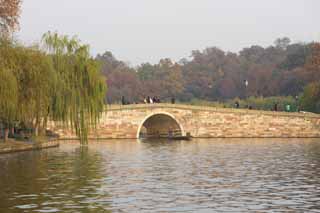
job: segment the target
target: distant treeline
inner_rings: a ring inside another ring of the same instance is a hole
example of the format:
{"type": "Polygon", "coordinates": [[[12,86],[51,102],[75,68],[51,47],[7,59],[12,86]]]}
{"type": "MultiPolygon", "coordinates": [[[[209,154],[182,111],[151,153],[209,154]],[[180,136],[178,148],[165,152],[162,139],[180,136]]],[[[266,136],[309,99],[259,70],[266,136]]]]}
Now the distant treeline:
{"type": "Polygon", "coordinates": [[[156,96],[162,99],[168,99],[173,96],[178,100],[184,102],[189,102],[195,99],[210,101],[218,101],[223,102],[234,98],[284,96],[290,96],[294,97],[299,96],[300,100],[305,87],[309,84],[309,89],[317,87],[310,84],[319,82],[320,78],[319,58],[320,58],[320,43],[291,43],[289,38],[280,38],[275,41],[273,45],[265,48],[257,45],[242,49],[239,53],[226,52],[216,47],[208,48],[202,51],[192,51],[190,59],[182,59],[176,63],[169,59],[161,59],[158,64],[144,63],[134,69],[122,61],[118,60],[109,51],[95,58],[103,63],[102,71],[107,76],[108,92],[106,98],[108,103],[120,102],[122,95],[128,100],[132,102],[140,102],[146,96],[156,96]]]}

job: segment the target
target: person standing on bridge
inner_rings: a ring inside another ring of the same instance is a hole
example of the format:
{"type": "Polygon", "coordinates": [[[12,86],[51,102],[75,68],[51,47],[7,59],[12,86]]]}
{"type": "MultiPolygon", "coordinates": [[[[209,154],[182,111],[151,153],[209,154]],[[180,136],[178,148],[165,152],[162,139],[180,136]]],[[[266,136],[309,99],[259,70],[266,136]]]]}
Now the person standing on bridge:
{"type": "Polygon", "coordinates": [[[239,108],[240,105],[238,101],[236,101],[235,104],[235,108],[239,108]]]}
{"type": "Polygon", "coordinates": [[[286,106],[286,111],[289,112],[291,111],[291,106],[292,105],[288,104],[286,106]]]}

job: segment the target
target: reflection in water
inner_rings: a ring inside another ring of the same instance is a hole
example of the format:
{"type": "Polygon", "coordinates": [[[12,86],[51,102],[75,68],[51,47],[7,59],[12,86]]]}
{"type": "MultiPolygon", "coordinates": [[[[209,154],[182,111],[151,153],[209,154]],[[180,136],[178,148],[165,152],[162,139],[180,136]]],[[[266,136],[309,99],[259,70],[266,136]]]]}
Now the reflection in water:
{"type": "Polygon", "coordinates": [[[77,143],[68,142],[62,143],[59,148],[47,150],[7,155],[0,156],[0,188],[0,212],[116,212],[250,212],[320,212],[320,139],[211,139],[190,141],[169,141],[165,140],[151,141],[140,141],[120,140],[93,142],[86,148],[80,148],[77,143]]]}
{"type": "Polygon", "coordinates": [[[40,212],[55,212],[59,211],[70,212],[76,211],[95,212],[108,208],[108,204],[96,202],[98,200],[109,196],[109,194],[96,190],[100,188],[104,177],[101,171],[101,154],[75,145],[68,144],[59,149],[47,150],[14,154],[10,155],[1,155],[0,160],[1,169],[0,186],[1,190],[0,195],[0,212],[25,212],[37,210],[40,212]]]}

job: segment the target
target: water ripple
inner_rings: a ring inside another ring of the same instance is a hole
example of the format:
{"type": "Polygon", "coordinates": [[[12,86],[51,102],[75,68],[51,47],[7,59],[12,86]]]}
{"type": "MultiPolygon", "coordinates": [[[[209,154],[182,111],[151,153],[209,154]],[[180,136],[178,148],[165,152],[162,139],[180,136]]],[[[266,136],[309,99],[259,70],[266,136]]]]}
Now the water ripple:
{"type": "Polygon", "coordinates": [[[121,141],[91,142],[88,148],[80,148],[75,142],[67,142],[54,149],[9,155],[0,158],[0,188],[0,212],[18,212],[22,210],[26,212],[320,212],[320,139],[209,139],[207,140],[194,140],[190,142],[154,141],[150,143],[125,140],[121,141]]]}

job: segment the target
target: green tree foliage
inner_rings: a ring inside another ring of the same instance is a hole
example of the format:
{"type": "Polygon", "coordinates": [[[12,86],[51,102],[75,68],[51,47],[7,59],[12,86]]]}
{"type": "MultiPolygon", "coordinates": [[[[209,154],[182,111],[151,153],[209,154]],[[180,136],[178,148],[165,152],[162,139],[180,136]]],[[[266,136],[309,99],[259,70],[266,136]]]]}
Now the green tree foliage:
{"type": "Polygon", "coordinates": [[[2,124],[5,130],[5,135],[4,140],[6,141],[8,137],[9,128],[13,127],[13,122],[16,121],[17,117],[18,92],[18,89],[17,80],[13,73],[9,70],[0,65],[0,124],[2,124]]]}
{"type": "Polygon", "coordinates": [[[95,127],[99,117],[104,108],[104,100],[106,89],[105,79],[100,72],[100,64],[89,56],[89,51],[88,46],[82,44],[75,38],[70,39],[66,36],[60,36],[55,33],[47,33],[44,37],[45,44],[48,52],[44,52],[36,46],[32,47],[25,47],[14,42],[2,39],[0,43],[0,124],[7,129],[13,126],[13,123],[18,122],[24,126],[33,129],[36,137],[39,133],[39,130],[45,130],[48,119],[52,119],[56,121],[62,121],[63,123],[72,127],[80,138],[83,143],[87,142],[87,136],[90,128],[95,127]]]}
{"type": "Polygon", "coordinates": [[[140,81],[143,82],[143,86],[148,88],[148,90],[144,92],[143,96],[157,96],[163,99],[169,99],[170,97],[174,97],[180,94],[183,90],[182,73],[181,66],[173,62],[169,59],[161,59],[159,64],[153,65],[146,65],[138,68],[140,76],[140,81]],[[152,73],[152,75],[148,76],[148,72],[152,73]],[[147,68],[147,70],[144,69],[147,68]]]}
{"type": "Polygon", "coordinates": [[[89,129],[95,126],[104,108],[104,100],[106,89],[105,79],[100,74],[100,64],[89,56],[89,47],[86,45],[82,45],[76,37],[70,38],[66,36],[55,33],[48,32],[43,37],[44,44],[53,61],[53,66],[57,73],[58,81],[55,87],[55,93],[53,97],[53,102],[49,110],[51,115],[54,120],[62,120],[66,124],[74,128],[82,143],[86,143],[89,129]]]}
{"type": "MultiPolygon", "coordinates": [[[[35,131],[35,135],[38,136],[38,131],[42,122],[46,122],[48,114],[48,109],[52,102],[52,96],[54,93],[54,87],[57,80],[50,58],[40,51],[36,49],[30,48],[21,48],[19,51],[19,58],[18,58],[20,62],[19,66],[16,70],[17,77],[20,83],[19,86],[19,115],[20,120],[28,124],[32,124],[35,131]]],[[[42,124],[45,126],[45,123],[42,124]]]]}
{"type": "Polygon", "coordinates": [[[311,53],[307,60],[307,62],[305,65],[305,69],[307,70],[308,76],[308,80],[313,82],[309,84],[304,88],[304,90],[303,95],[301,99],[301,103],[303,110],[320,113],[320,43],[313,43],[311,46],[311,53]]]}
{"type": "Polygon", "coordinates": [[[305,87],[303,95],[301,99],[301,106],[303,110],[320,113],[320,82],[315,82],[310,84],[305,87]]]}
{"type": "Polygon", "coordinates": [[[17,81],[17,90],[15,90],[13,97],[17,96],[17,102],[18,106],[15,110],[16,117],[15,119],[35,129],[35,134],[38,135],[38,132],[41,122],[47,121],[44,118],[47,116],[49,107],[52,101],[53,87],[56,81],[56,77],[50,58],[36,47],[31,47],[27,48],[12,42],[3,40],[0,45],[0,58],[2,62],[2,67],[11,71],[11,73],[17,81]]]}

